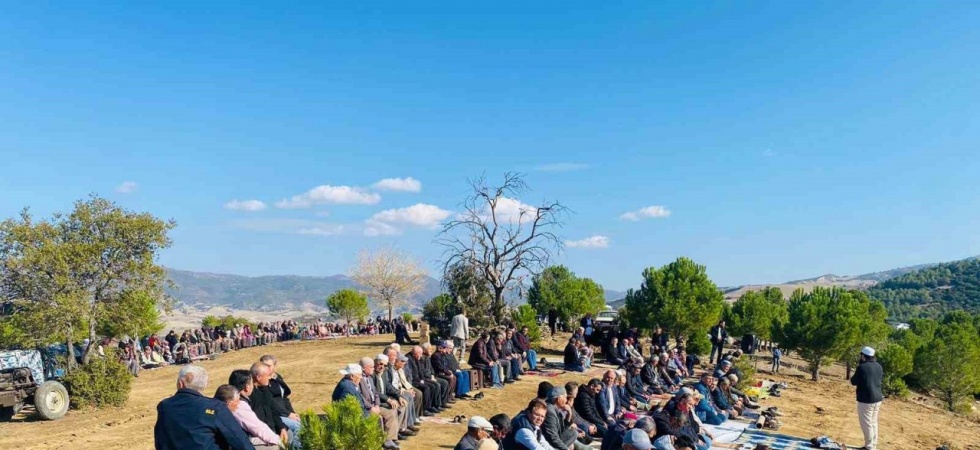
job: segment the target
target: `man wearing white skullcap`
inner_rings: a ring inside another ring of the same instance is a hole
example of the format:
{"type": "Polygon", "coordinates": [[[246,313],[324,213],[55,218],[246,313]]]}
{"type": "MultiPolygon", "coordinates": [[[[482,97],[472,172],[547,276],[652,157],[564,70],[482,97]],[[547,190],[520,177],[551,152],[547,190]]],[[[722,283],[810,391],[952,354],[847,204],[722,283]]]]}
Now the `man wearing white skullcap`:
{"type": "Polygon", "coordinates": [[[882,391],[882,385],[883,371],[881,366],[875,359],[875,350],[870,347],[864,347],[861,352],[860,362],[850,381],[852,385],[856,386],[857,406],[859,422],[865,439],[863,450],[877,450],[878,438],[878,417],[883,398],[882,391]]]}

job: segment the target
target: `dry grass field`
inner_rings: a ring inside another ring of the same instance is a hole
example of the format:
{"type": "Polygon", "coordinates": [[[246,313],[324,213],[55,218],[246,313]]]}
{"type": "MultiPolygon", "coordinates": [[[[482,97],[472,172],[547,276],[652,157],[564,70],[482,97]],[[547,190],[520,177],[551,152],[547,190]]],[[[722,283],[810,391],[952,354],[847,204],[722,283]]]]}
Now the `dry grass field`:
{"type": "MultiPolygon", "coordinates": [[[[175,391],[176,366],[152,371],[144,371],[135,382],[127,406],[117,409],[72,411],[63,419],[52,423],[18,417],[11,423],[0,424],[0,449],[68,449],[77,450],[152,449],[156,404],[175,391]]],[[[275,354],[281,360],[280,371],[293,389],[293,402],[298,409],[317,408],[327,402],[340,376],[337,371],[345,364],[364,356],[373,356],[380,352],[390,335],[337,340],[283,343],[224,354],[216,360],[202,363],[211,375],[210,390],[225,382],[230,371],[237,368],[246,368],[262,354],[275,354]]],[[[860,432],[857,422],[852,391],[833,367],[824,381],[813,383],[804,380],[802,373],[790,371],[776,379],[787,381],[791,386],[781,397],[768,400],[764,404],[777,406],[785,412],[783,433],[809,437],[822,434],[845,439],[849,444],[860,445],[860,432]],[[819,405],[825,411],[822,415],[815,412],[819,405]]],[[[962,449],[980,448],[980,424],[911,402],[886,400],[881,413],[882,449],[913,450],[934,449],[940,442],[947,441],[962,449]]],[[[447,418],[457,414],[490,416],[500,412],[513,415],[532,397],[541,378],[528,376],[502,390],[485,390],[486,397],[479,401],[461,401],[441,415],[447,418]]],[[[451,449],[464,431],[465,425],[426,423],[418,436],[402,443],[402,448],[409,450],[451,449]]],[[[565,374],[548,380],[554,383],[586,380],[584,375],[565,374]]],[[[546,341],[545,345],[557,349],[559,341],[546,341]]],[[[557,354],[543,354],[554,360],[557,354]]]]}

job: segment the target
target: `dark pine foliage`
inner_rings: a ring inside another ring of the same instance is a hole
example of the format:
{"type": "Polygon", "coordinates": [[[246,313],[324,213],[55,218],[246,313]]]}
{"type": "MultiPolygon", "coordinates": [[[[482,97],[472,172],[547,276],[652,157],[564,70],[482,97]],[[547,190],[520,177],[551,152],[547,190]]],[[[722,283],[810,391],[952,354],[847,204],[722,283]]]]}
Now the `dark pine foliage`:
{"type": "Polygon", "coordinates": [[[976,314],[980,312],[980,259],[965,260],[947,263],[905,274],[880,283],[868,291],[870,297],[881,301],[885,304],[891,318],[898,320],[906,320],[918,317],[939,317],[948,311],[963,310],[976,314]]]}

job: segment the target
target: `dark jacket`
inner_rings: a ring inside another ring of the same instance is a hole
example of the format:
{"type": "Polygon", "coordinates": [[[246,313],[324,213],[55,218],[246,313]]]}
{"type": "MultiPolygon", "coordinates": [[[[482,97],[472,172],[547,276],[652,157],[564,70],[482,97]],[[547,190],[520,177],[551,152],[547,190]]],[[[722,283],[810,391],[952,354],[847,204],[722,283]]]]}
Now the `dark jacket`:
{"type": "Polygon", "coordinates": [[[623,358],[619,351],[618,347],[613,345],[612,345],[611,341],[604,349],[603,351],[607,361],[612,364],[619,365],[623,363],[623,358]]]}
{"type": "Polygon", "coordinates": [[[541,430],[547,442],[553,447],[557,449],[567,449],[577,438],[577,432],[570,427],[570,423],[563,418],[555,405],[549,403],[547,406],[548,410],[544,421],[541,427],[541,430]]]}
{"type": "Polygon", "coordinates": [[[291,390],[284,380],[282,378],[278,373],[275,378],[270,378],[270,388],[272,395],[274,401],[279,405],[278,408],[282,410],[288,411],[293,414],[295,411],[288,397],[291,395],[291,390]]]}
{"type": "Polygon", "coordinates": [[[710,339],[712,343],[717,344],[724,344],[728,336],[726,330],[719,325],[716,325],[710,329],[710,339]],[[719,341],[717,337],[720,329],[721,335],[721,340],[719,341]]]}
{"type": "Polygon", "coordinates": [[[356,385],[348,378],[343,378],[338,384],[332,394],[332,401],[336,402],[341,400],[348,396],[355,396],[360,403],[366,417],[370,413],[370,409],[365,402],[356,385]]]}
{"type": "Polygon", "coordinates": [[[455,372],[451,368],[451,363],[449,360],[447,353],[437,352],[431,358],[431,362],[434,373],[438,376],[445,377],[451,376],[455,372]]]}
{"type": "Polygon", "coordinates": [[[616,450],[621,449],[625,435],[630,429],[629,425],[623,421],[617,421],[614,425],[608,428],[608,430],[601,443],[600,450],[616,450]]]}
{"type": "Polygon", "coordinates": [[[423,372],[421,374],[424,379],[428,380],[432,380],[435,374],[431,360],[430,356],[423,353],[419,362],[419,366],[423,372]]]}
{"type": "MultiPolygon", "coordinates": [[[[610,399],[607,391],[609,387],[604,385],[603,390],[596,394],[596,406],[599,416],[605,421],[615,420],[615,416],[610,416],[607,412],[610,406],[610,399]]],[[[620,411],[621,404],[620,403],[618,393],[614,385],[613,390],[613,405],[614,414],[620,411]]]]}
{"type": "Polygon", "coordinates": [[[475,341],[469,355],[468,362],[470,366],[479,369],[486,369],[491,366],[492,361],[487,352],[487,339],[480,338],[475,341]]]}
{"type": "Polygon", "coordinates": [[[493,361],[497,361],[507,355],[502,355],[501,350],[498,344],[495,339],[492,339],[487,342],[486,348],[487,356],[493,361]]]}
{"type": "Polygon", "coordinates": [[[638,400],[647,401],[642,398],[646,396],[646,388],[641,379],[640,375],[633,375],[631,372],[626,374],[627,379],[626,388],[629,395],[638,400]]]}
{"type": "Polygon", "coordinates": [[[564,364],[569,365],[579,365],[579,353],[577,347],[570,343],[565,346],[564,352],[564,364]]]}
{"type": "Polygon", "coordinates": [[[851,384],[857,387],[856,392],[857,402],[869,404],[883,401],[882,388],[883,369],[877,361],[866,361],[859,364],[854,373],[851,379],[851,384]]]}
{"type": "Polygon", "coordinates": [[[397,401],[400,399],[400,392],[392,383],[391,372],[387,369],[382,373],[375,373],[374,378],[374,386],[378,393],[382,405],[391,406],[387,403],[389,399],[397,401]]]}
{"type": "Polygon", "coordinates": [[[515,350],[520,353],[523,353],[530,349],[530,345],[529,338],[525,335],[521,333],[515,333],[512,339],[515,350]]]}
{"type": "Polygon", "coordinates": [[[177,450],[190,449],[213,450],[223,449],[242,450],[255,450],[248,437],[225,403],[214,399],[205,397],[198,392],[190,389],[179,389],[175,395],[160,402],[157,407],[157,421],[154,428],[155,450],[177,450]]]}
{"type": "Polygon", "coordinates": [[[362,375],[362,379],[357,387],[362,396],[365,404],[369,407],[381,407],[382,405],[380,395],[374,375],[369,376],[367,375],[362,375]]]}
{"type": "Polygon", "coordinates": [[[270,386],[259,386],[256,384],[248,399],[248,402],[258,418],[269,426],[269,428],[278,434],[281,430],[286,428],[280,417],[289,416],[289,412],[282,409],[276,403],[273,398],[270,386]]]}
{"type": "Polygon", "coordinates": [[[600,425],[605,427],[606,423],[604,419],[600,416],[597,408],[595,396],[587,386],[583,384],[580,388],[574,402],[574,409],[581,418],[595,425],[600,425]]]}
{"type": "Polygon", "coordinates": [[[526,428],[534,430],[534,426],[526,416],[526,412],[523,411],[511,420],[511,430],[502,441],[500,447],[505,450],[530,450],[525,446],[516,442],[516,433],[520,430],[526,428]]]}
{"type": "Polygon", "coordinates": [[[666,349],[668,345],[668,334],[663,330],[660,334],[656,334],[656,333],[652,335],[652,345],[658,346],[662,349],[666,349]]]}
{"type": "Polygon", "coordinates": [[[430,380],[430,378],[424,376],[425,368],[425,364],[422,359],[416,360],[414,356],[409,356],[406,365],[406,376],[410,378],[410,381],[413,386],[420,387],[424,385],[426,380],[430,380]]]}
{"type": "Polygon", "coordinates": [[[658,376],[656,365],[653,363],[648,362],[642,367],[641,374],[641,379],[643,383],[651,387],[654,392],[662,393],[663,391],[662,384],[659,375],[658,376]]]}

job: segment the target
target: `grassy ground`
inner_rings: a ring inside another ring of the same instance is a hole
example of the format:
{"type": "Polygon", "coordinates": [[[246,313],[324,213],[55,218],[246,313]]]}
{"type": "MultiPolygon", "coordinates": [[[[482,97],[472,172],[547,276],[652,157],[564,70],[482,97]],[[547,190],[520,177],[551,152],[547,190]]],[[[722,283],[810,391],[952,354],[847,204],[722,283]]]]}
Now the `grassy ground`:
{"type": "MultiPolygon", "coordinates": [[[[56,449],[69,448],[73,450],[152,449],[156,403],[175,392],[176,366],[143,373],[134,383],[132,394],[126,406],[116,409],[72,411],[63,419],[53,422],[36,421],[29,418],[18,418],[12,423],[0,424],[0,449],[56,449]]],[[[345,364],[364,356],[375,356],[391,340],[389,335],[338,340],[284,343],[225,354],[216,360],[202,363],[212,376],[209,391],[224,383],[232,369],[246,368],[262,354],[275,354],[280,360],[280,371],[293,390],[293,403],[299,409],[318,408],[327,402],[340,377],[338,370],[345,364]]],[[[783,432],[808,437],[824,434],[843,439],[853,445],[860,445],[860,431],[858,427],[852,389],[844,381],[839,368],[832,368],[822,382],[814,383],[805,380],[802,372],[787,370],[785,374],[771,378],[791,383],[782,398],[768,400],[764,404],[777,406],[785,412],[783,432]],[[815,413],[817,405],[825,410],[824,414],[815,413]]],[[[886,400],[881,413],[882,449],[933,450],[941,441],[948,441],[960,448],[980,448],[980,424],[963,418],[950,415],[929,407],[909,402],[886,400]]],[[[580,374],[565,374],[555,378],[540,378],[531,376],[502,390],[485,390],[485,398],[479,401],[461,401],[440,416],[449,418],[457,414],[491,416],[501,412],[513,415],[533,397],[540,381],[545,380],[557,384],[573,380],[583,382],[588,378],[580,374]]],[[[465,425],[426,423],[418,436],[402,443],[402,448],[410,450],[452,448],[465,431],[465,425]]],[[[542,356],[557,360],[562,340],[546,341],[542,356]]]]}

